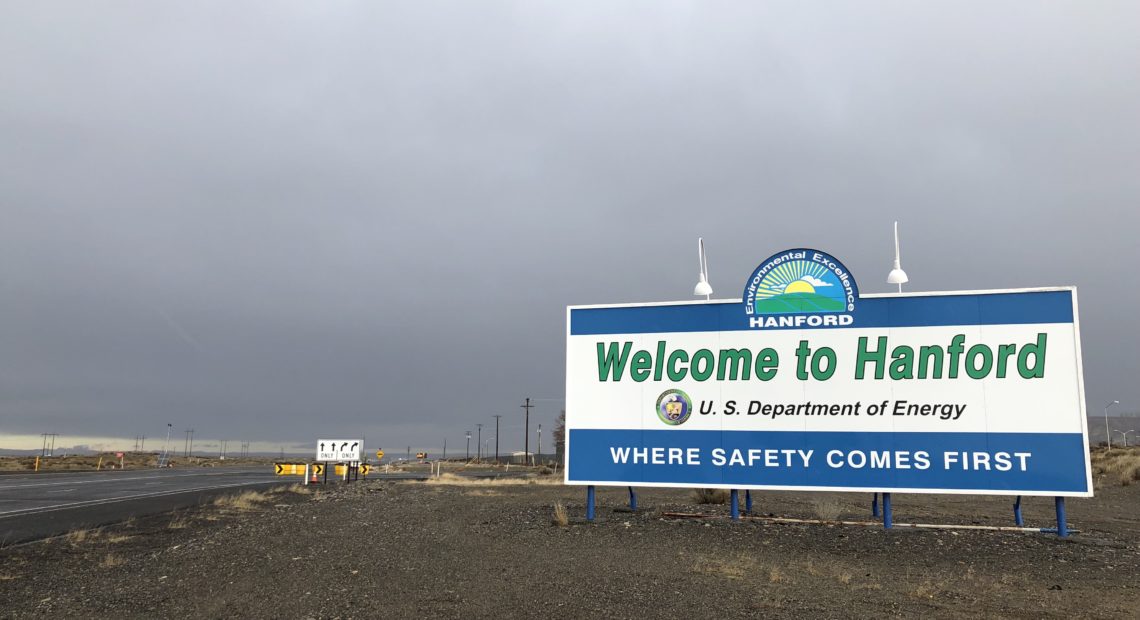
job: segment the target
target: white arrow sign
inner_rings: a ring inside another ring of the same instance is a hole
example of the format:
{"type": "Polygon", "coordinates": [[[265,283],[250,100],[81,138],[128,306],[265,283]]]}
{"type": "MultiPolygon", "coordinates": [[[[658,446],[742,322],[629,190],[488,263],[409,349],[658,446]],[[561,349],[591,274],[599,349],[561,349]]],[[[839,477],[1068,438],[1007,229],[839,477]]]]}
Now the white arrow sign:
{"type": "Polygon", "coordinates": [[[317,443],[316,460],[323,462],[357,462],[362,461],[363,447],[363,439],[319,439],[317,443]]]}

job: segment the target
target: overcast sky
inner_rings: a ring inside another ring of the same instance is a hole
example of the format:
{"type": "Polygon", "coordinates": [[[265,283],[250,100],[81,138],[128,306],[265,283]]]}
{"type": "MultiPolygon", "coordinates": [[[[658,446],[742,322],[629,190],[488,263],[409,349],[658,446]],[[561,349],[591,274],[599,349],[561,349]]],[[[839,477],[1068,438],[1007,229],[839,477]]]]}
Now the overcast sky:
{"type": "Polygon", "coordinates": [[[522,398],[539,398],[530,429],[542,422],[546,446],[564,393],[565,305],[689,299],[696,276],[695,237],[706,238],[715,298],[739,297],[750,271],[765,257],[786,247],[816,246],[844,260],[865,293],[887,292],[892,220],[899,220],[910,291],[1078,285],[1089,413],[1118,398],[1126,410],[1140,410],[1136,265],[1140,256],[1140,10],[1134,2],[883,2],[811,3],[705,2],[42,2],[0,0],[0,447],[39,446],[39,432],[60,432],[59,442],[128,447],[139,433],[155,448],[171,422],[178,440],[192,427],[200,446],[218,438],[307,447],[318,436],[367,436],[370,447],[463,450],[464,432],[503,414],[502,450],[522,448],[522,398]]]}

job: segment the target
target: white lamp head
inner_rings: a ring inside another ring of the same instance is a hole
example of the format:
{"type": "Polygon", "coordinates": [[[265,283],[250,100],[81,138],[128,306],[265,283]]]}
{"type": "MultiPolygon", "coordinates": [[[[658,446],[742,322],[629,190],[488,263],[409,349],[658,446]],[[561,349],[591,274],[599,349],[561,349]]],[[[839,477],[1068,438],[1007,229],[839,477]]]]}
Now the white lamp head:
{"type": "Polygon", "coordinates": [[[698,238],[698,257],[700,270],[698,278],[698,282],[694,288],[694,295],[699,296],[704,295],[708,301],[713,291],[711,286],[708,281],[708,275],[707,258],[704,247],[703,238],[698,238]]]}
{"type": "Polygon", "coordinates": [[[893,268],[889,273],[887,279],[887,283],[898,285],[901,293],[901,285],[909,281],[907,274],[902,270],[901,265],[899,247],[897,220],[894,224],[894,232],[895,254],[893,268]]]}

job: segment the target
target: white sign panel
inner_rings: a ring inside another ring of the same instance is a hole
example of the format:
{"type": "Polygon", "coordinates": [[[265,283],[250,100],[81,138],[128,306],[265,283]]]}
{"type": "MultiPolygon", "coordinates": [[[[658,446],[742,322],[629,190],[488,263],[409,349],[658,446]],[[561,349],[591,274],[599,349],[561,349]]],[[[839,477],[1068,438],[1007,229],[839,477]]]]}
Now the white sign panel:
{"type": "Polygon", "coordinates": [[[567,484],[1091,496],[1075,289],[1067,288],[953,293],[859,296],[853,277],[838,260],[815,250],[795,250],[771,257],[748,279],[742,300],[664,304],[574,307],[568,308],[566,446],[567,484]]]}
{"type": "Polygon", "coordinates": [[[317,451],[316,460],[324,462],[358,462],[362,460],[363,447],[364,443],[363,439],[319,439],[317,443],[317,451]]]}

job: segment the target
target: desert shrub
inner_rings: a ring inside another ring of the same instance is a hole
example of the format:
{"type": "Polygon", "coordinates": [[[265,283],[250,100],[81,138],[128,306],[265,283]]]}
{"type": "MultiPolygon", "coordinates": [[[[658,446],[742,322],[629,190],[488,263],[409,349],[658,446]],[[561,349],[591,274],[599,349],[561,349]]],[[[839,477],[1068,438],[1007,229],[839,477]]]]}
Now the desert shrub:
{"type": "Polygon", "coordinates": [[[815,513],[818,518],[825,521],[833,521],[837,520],[842,510],[842,504],[838,499],[828,496],[823,496],[815,499],[813,503],[815,513]]]}
{"type": "Polygon", "coordinates": [[[567,527],[569,523],[568,515],[565,506],[558,502],[556,502],[553,509],[552,523],[560,527],[567,527]]]}
{"type": "Polygon", "coordinates": [[[693,490],[692,495],[693,501],[698,504],[724,504],[728,503],[730,495],[729,491],[725,489],[701,488],[693,490]]]}

